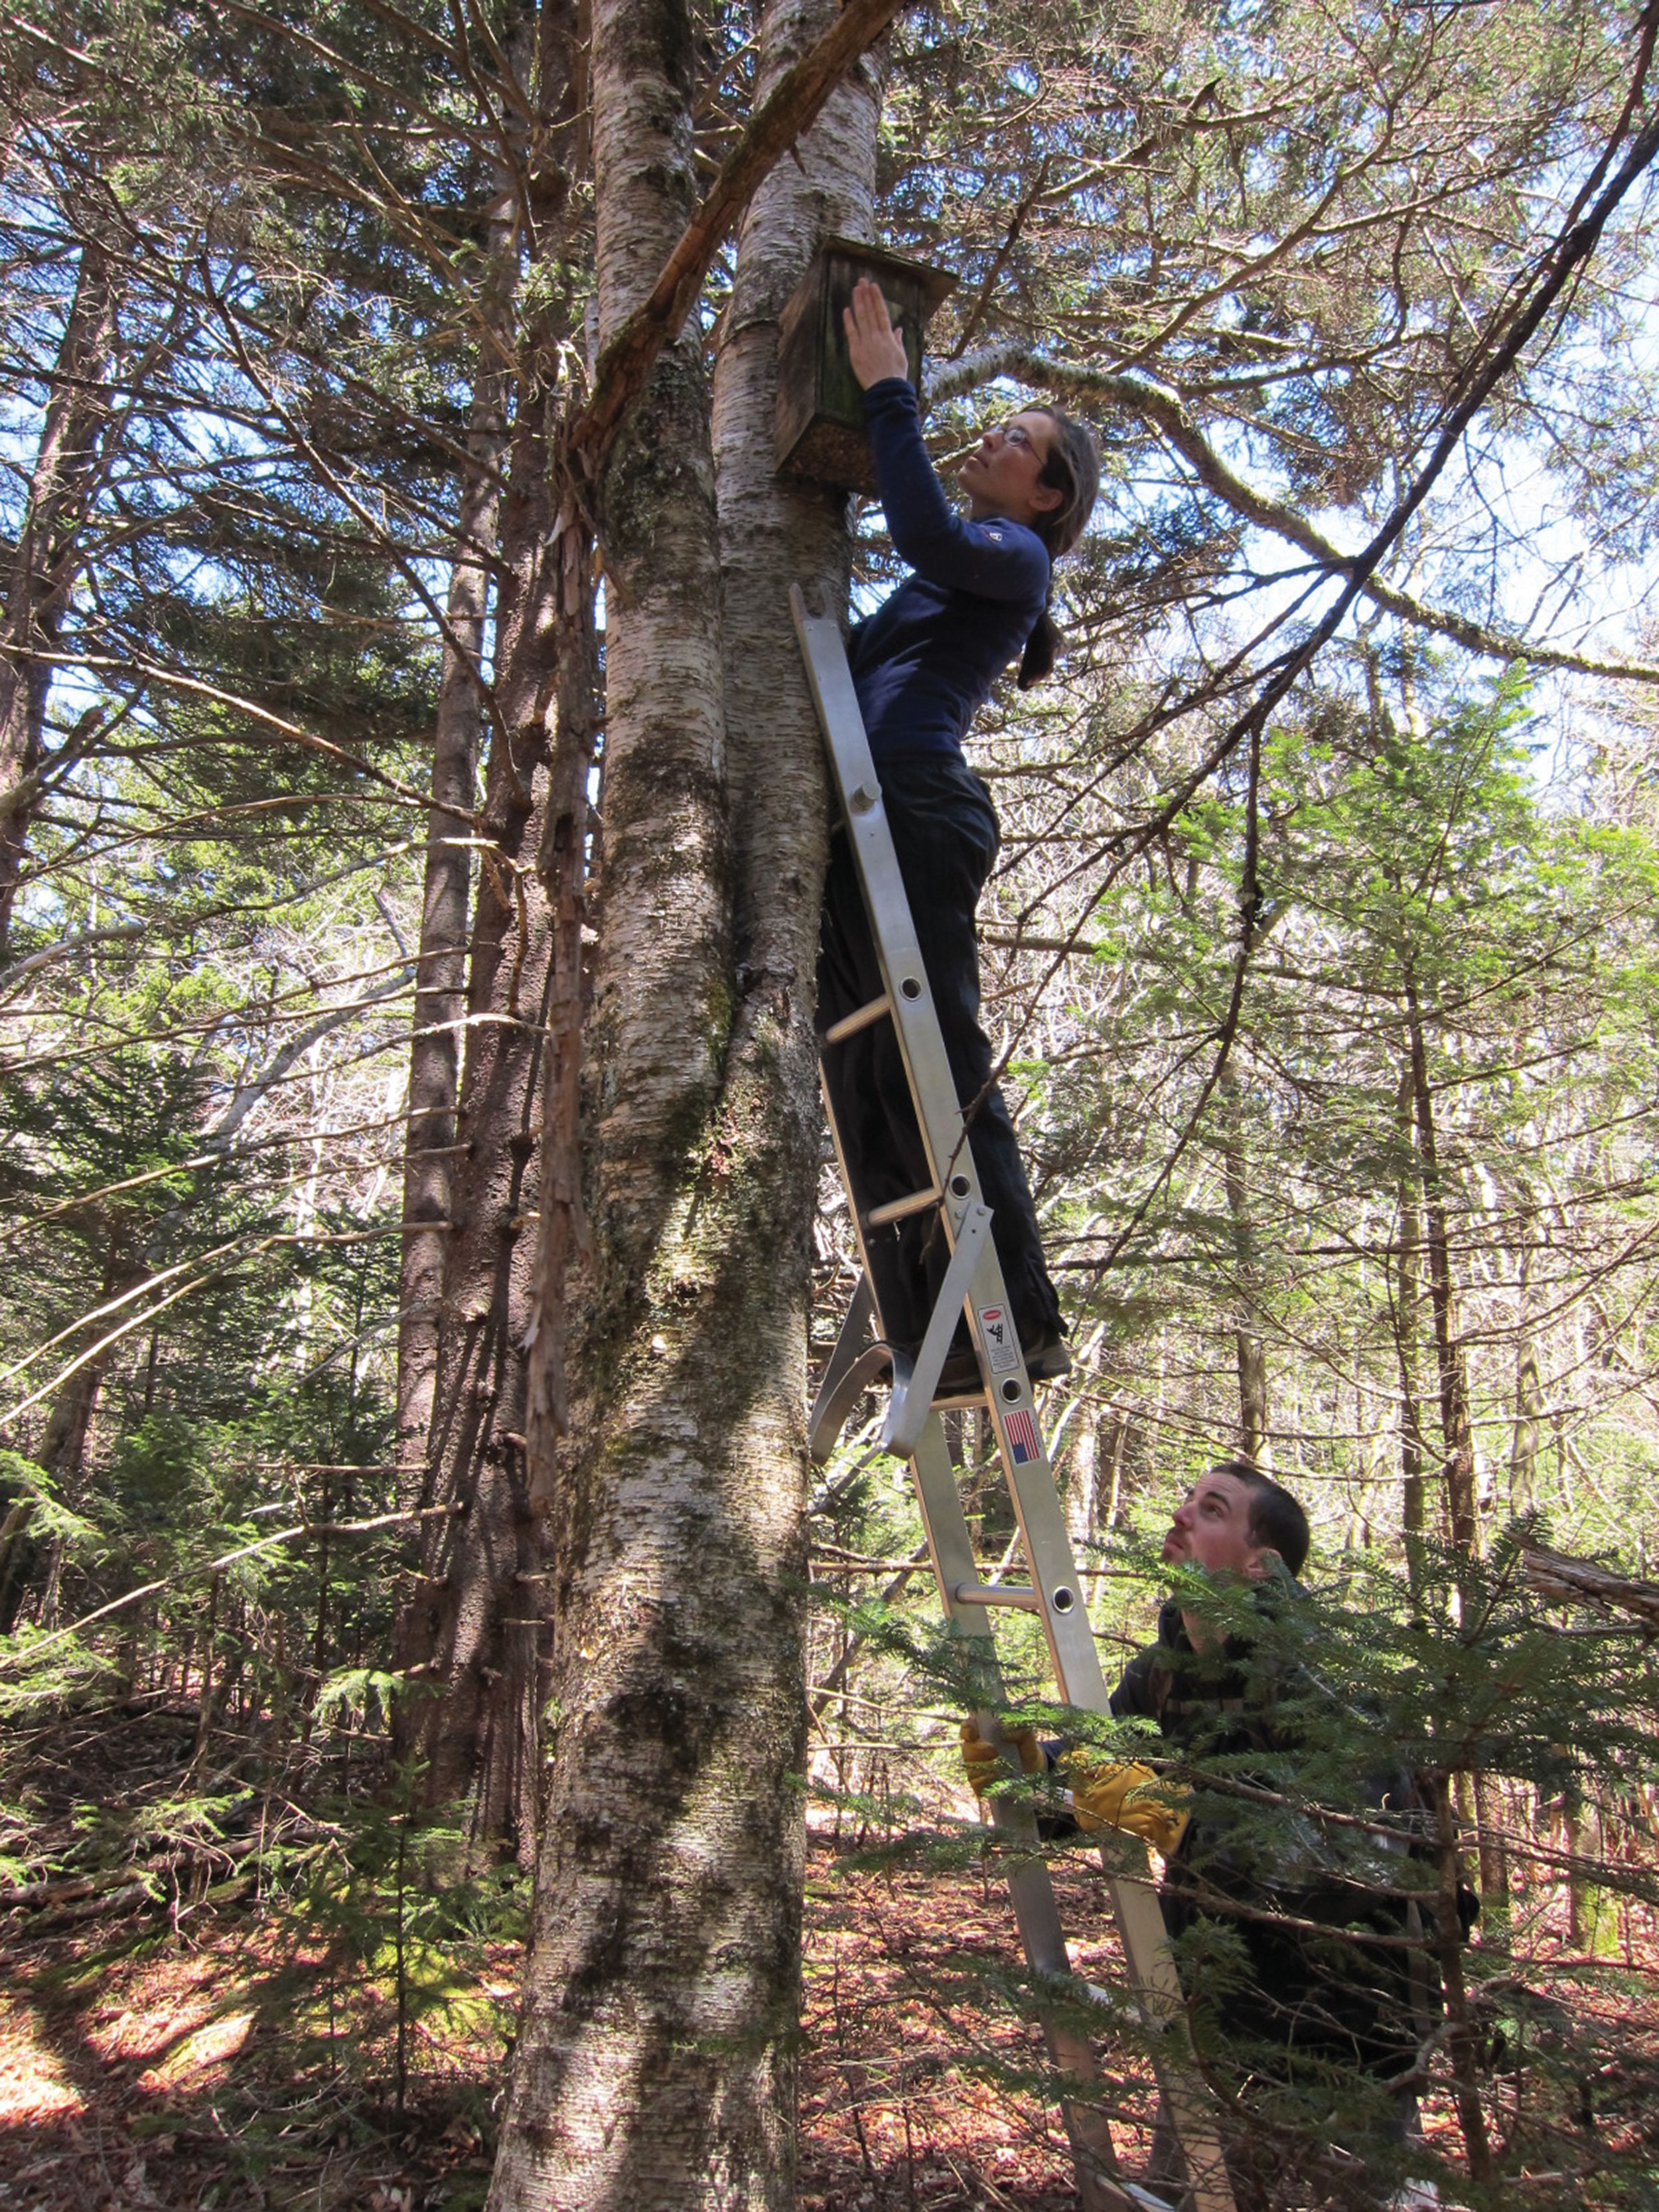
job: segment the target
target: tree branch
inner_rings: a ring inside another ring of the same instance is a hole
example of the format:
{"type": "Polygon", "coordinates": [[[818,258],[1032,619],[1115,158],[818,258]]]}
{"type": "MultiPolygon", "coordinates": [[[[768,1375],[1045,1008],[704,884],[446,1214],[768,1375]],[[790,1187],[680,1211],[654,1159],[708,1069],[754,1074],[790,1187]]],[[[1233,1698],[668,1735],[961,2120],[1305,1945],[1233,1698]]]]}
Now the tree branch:
{"type": "Polygon", "coordinates": [[[46,1650],[72,1638],[99,1621],[167,1589],[181,1580],[220,1573],[230,1565],[286,1544],[311,1537],[362,1534],[392,1525],[454,1515],[464,1510],[454,1504],[398,1510],[354,1522],[301,1522],[236,1547],[215,1558],[137,1587],[63,1628],[26,1642],[9,1638],[11,1648],[0,1655],[0,1672],[30,1664],[46,1650]]]}
{"type": "Polygon", "coordinates": [[[626,321],[601,354],[593,394],[570,433],[570,443],[592,471],[597,469],[625,413],[640,394],[660,350],[681,329],[715,256],[772,167],[817,120],[831,94],[897,12],[902,0],[848,0],[831,30],[782,76],[774,92],[751,116],[747,129],[672,252],[647,300],[626,321]]]}
{"type": "MultiPolygon", "coordinates": [[[[1176,391],[1142,374],[1096,370],[1054,360],[1022,342],[1013,341],[963,358],[930,380],[930,397],[944,398],[1006,375],[1063,397],[1103,401],[1146,421],[1188,465],[1204,487],[1241,518],[1283,538],[1332,573],[1352,574],[1360,556],[1344,553],[1295,509],[1261,491],[1237,475],[1207,442],[1176,391]]],[[[1435,608],[1373,574],[1363,579],[1363,595],[1404,622],[1448,637],[1474,653],[1601,678],[1659,684],[1659,665],[1607,660],[1542,644],[1498,627],[1481,624],[1449,610],[1435,608]]]]}

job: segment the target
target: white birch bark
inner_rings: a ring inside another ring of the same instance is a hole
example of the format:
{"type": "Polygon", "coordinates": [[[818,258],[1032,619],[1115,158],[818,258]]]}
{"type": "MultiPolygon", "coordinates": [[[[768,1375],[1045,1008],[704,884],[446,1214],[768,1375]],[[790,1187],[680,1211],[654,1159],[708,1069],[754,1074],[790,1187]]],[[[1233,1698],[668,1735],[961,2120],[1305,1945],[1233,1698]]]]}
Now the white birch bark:
{"type": "MultiPolygon", "coordinates": [[[[575,1350],[572,1416],[549,1504],[556,1596],[553,1753],[531,1967],[491,2209],[790,2205],[793,2186],[793,2036],[798,2005],[804,1722],[805,1249],[818,1147],[810,1016],[824,831],[821,755],[787,620],[791,574],[845,576],[842,502],[773,485],[770,377],[777,313],[823,226],[860,219],[873,167],[874,101],[842,93],[800,155],[775,170],[745,228],[719,380],[720,511],[717,534],[708,398],[694,343],[671,347],[621,441],[602,488],[608,619],[602,883],[588,1183],[593,1269],[575,1350]]],[[[670,9],[605,0],[595,9],[593,72],[602,343],[647,288],[691,205],[690,22],[670,9]]],[[[795,5],[768,14],[765,82],[829,16],[795,5]]]]}

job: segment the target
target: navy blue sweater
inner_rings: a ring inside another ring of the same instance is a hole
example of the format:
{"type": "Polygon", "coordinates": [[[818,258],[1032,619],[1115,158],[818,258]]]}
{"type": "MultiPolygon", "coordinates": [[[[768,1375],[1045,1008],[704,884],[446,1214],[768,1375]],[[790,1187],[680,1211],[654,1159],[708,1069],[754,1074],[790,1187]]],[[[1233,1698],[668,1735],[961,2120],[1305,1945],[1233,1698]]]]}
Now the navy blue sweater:
{"type": "Polygon", "coordinates": [[[970,721],[1003,671],[1023,650],[1046,601],[1051,562],[1041,538],[1024,525],[1000,517],[966,520],[948,502],[923,445],[915,392],[905,379],[883,380],[865,390],[864,403],[884,508],[894,548],[915,572],[870,617],[853,628],[848,641],[849,661],[874,760],[958,752],[970,721]]]}

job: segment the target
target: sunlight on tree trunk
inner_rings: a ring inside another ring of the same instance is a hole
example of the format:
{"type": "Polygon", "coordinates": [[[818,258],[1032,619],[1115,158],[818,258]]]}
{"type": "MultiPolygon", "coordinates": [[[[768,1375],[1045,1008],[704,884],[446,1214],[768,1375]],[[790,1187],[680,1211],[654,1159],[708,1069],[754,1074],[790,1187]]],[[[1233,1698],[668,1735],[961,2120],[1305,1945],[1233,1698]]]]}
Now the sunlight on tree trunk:
{"type": "MultiPolygon", "coordinates": [[[[556,1595],[553,1755],[532,1963],[491,2212],[648,2203],[787,2208],[793,2200],[793,2027],[798,2006],[805,1709],[805,1464],[803,1395],[810,1224],[819,1141],[810,1006],[825,834],[821,745],[793,645],[786,591],[793,574],[845,586],[846,537],[840,500],[773,483],[771,377],[778,313],[823,228],[866,222],[876,109],[867,85],[854,83],[757,195],[741,235],[709,434],[709,401],[690,345],[669,347],[607,465],[603,512],[608,615],[601,933],[594,1013],[591,1283],[572,1365],[570,1436],[550,1497],[556,1595]]],[[[690,82],[682,23],[618,0],[594,10],[594,89],[602,348],[674,241],[692,194],[679,123],[690,82]]],[[[767,14],[758,96],[828,18],[793,5],[767,14]]]]}

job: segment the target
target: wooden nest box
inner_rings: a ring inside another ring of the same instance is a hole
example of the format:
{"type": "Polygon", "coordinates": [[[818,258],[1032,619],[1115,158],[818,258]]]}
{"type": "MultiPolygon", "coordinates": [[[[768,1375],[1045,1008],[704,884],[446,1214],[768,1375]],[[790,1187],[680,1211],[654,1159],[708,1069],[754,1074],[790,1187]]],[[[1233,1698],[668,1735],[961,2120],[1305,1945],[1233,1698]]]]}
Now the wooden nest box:
{"type": "Polygon", "coordinates": [[[775,425],[778,473],[872,494],[877,489],[873,459],[865,431],[861,391],[850,366],[842,317],[857,281],[869,276],[881,285],[892,321],[904,342],[910,380],[921,393],[924,325],[957,281],[954,274],[892,254],[868,243],[831,235],[822,240],[814,259],[781,316],[775,425]]]}

